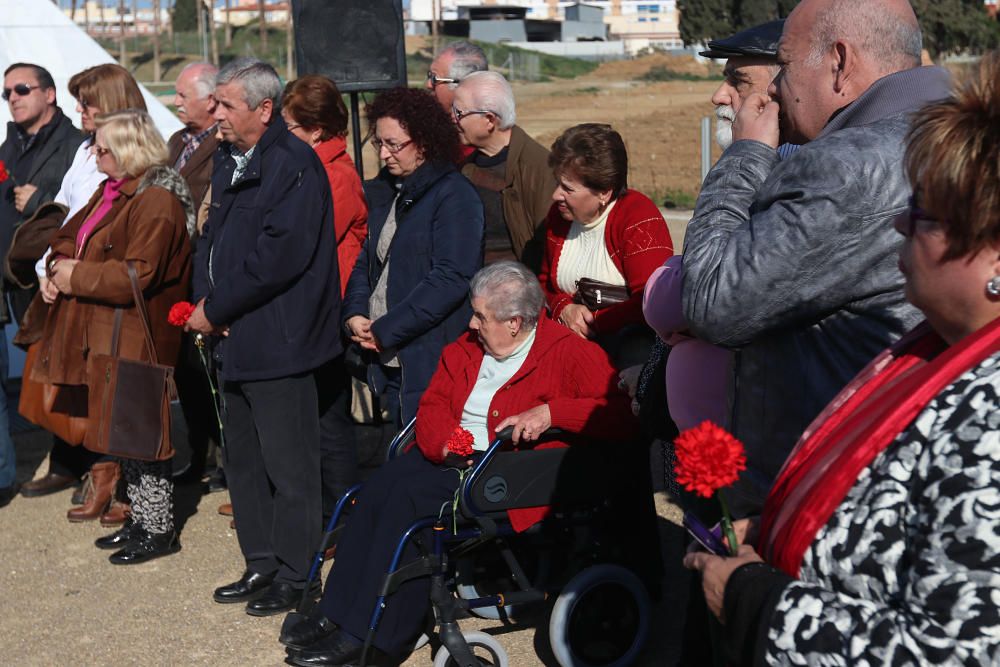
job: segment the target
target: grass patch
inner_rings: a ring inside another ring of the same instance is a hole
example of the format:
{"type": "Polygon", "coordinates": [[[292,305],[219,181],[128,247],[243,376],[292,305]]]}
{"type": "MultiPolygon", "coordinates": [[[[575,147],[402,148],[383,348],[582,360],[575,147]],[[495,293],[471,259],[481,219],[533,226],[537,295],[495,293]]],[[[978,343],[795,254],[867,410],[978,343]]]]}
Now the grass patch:
{"type": "Polygon", "coordinates": [[[667,209],[694,209],[697,199],[697,195],[690,192],[678,189],[669,189],[662,192],[658,192],[652,199],[667,209]]]}
{"type": "Polygon", "coordinates": [[[601,92],[601,88],[594,86],[589,86],[587,87],[579,88],[575,89],[574,93],[587,94],[597,94],[601,92]]]}
{"type": "Polygon", "coordinates": [[[721,80],[721,77],[715,76],[706,76],[693,74],[686,72],[679,72],[662,65],[652,66],[645,74],[640,77],[641,80],[654,82],[677,81],[714,81],[721,80]]]}

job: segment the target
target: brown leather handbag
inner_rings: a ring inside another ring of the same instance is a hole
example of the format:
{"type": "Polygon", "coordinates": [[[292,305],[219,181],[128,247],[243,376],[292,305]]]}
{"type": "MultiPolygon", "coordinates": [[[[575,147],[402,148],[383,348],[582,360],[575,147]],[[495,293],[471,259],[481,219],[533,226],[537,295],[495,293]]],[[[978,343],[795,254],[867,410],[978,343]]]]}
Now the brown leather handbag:
{"type": "Polygon", "coordinates": [[[90,424],[84,445],[90,450],[116,456],[149,461],[170,459],[174,453],[170,438],[170,402],[176,395],[172,366],[159,365],[145,301],[140,289],[134,264],[129,260],[127,267],[135,303],[143,328],[149,362],[119,358],[119,346],[123,309],[116,308],[110,355],[91,352],[88,358],[89,404],[90,424]]]}
{"type": "Polygon", "coordinates": [[[33,381],[29,378],[41,343],[35,342],[28,348],[24,368],[18,410],[24,418],[52,433],[71,445],[79,445],[84,442],[88,426],[88,407],[87,388],[83,386],[61,386],[33,381]]]}
{"type": "Polygon", "coordinates": [[[629,297],[628,288],[622,286],[614,285],[594,279],[584,277],[576,281],[577,292],[574,296],[574,302],[585,305],[590,310],[597,311],[626,301],[629,297]]]}

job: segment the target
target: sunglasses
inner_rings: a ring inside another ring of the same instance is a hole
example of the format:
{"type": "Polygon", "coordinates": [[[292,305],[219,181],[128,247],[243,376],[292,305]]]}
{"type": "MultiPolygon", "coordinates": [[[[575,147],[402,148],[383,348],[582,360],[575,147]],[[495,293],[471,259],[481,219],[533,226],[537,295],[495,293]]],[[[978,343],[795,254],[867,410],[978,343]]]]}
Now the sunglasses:
{"type": "Polygon", "coordinates": [[[493,113],[492,111],[486,110],[461,110],[452,104],[452,112],[455,118],[456,122],[460,122],[465,117],[472,115],[484,115],[493,113]]]}
{"type": "Polygon", "coordinates": [[[906,236],[913,237],[917,231],[919,223],[923,223],[923,228],[928,230],[941,228],[943,222],[930,216],[924,209],[917,205],[917,201],[915,196],[909,197],[909,210],[907,216],[906,236]]]}
{"type": "Polygon", "coordinates": [[[427,71],[427,81],[430,82],[431,86],[435,87],[440,84],[457,84],[461,81],[459,79],[442,77],[437,76],[433,71],[427,71]]]}
{"type": "Polygon", "coordinates": [[[409,140],[396,144],[385,142],[380,139],[373,137],[370,141],[372,145],[379,153],[384,146],[390,154],[395,155],[414,142],[413,140],[409,140]]]}
{"type": "Polygon", "coordinates": [[[12,92],[17,94],[18,96],[23,97],[29,95],[32,90],[40,88],[40,85],[32,85],[20,83],[13,86],[13,88],[4,88],[3,90],[2,97],[4,101],[8,101],[10,99],[12,92]]]}

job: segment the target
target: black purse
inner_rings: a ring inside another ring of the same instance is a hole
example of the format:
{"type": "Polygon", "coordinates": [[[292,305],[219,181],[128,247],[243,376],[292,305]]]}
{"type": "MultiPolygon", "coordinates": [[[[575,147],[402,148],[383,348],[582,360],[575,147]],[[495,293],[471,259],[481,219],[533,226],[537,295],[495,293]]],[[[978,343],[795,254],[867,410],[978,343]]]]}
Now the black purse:
{"type": "Polygon", "coordinates": [[[577,290],[573,299],[575,303],[581,304],[594,311],[603,309],[626,301],[630,296],[626,287],[614,285],[591,278],[582,278],[576,281],[577,290]]]}

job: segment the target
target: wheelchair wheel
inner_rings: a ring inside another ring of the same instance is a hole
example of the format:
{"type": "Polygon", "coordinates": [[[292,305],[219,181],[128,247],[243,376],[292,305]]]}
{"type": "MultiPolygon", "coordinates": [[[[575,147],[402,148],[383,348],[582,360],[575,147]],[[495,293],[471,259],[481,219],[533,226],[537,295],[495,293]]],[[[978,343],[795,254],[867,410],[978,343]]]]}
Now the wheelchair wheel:
{"type": "Polygon", "coordinates": [[[650,604],[647,592],[638,578],[631,571],[616,565],[602,564],[585,569],[573,578],[558,596],[550,616],[549,631],[550,646],[561,667],[618,667],[633,664],[645,643],[649,628],[650,604]]]}
{"type": "MultiPolygon", "coordinates": [[[[497,640],[487,633],[476,631],[463,632],[463,636],[474,655],[483,667],[509,667],[508,657],[506,652],[497,640]]],[[[442,646],[435,655],[434,667],[460,667],[456,661],[452,659],[446,646],[442,646]]]]}

